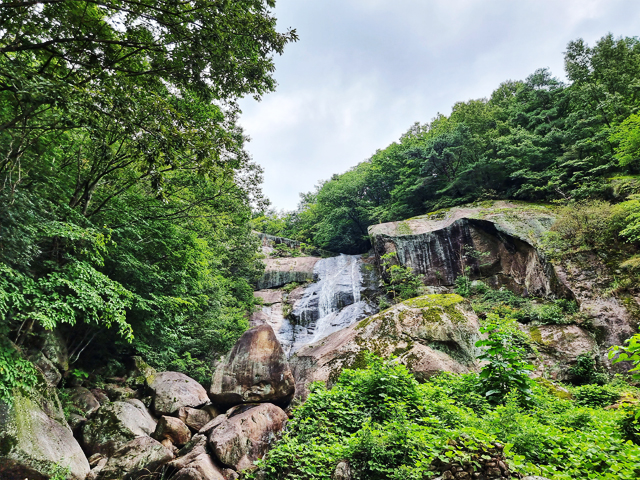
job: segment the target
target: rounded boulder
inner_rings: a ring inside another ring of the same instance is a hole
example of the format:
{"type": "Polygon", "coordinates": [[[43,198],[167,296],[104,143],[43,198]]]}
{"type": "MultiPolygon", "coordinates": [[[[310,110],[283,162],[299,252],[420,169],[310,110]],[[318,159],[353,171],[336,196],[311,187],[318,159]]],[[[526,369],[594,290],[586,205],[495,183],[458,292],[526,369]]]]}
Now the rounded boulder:
{"type": "Polygon", "coordinates": [[[210,396],[213,403],[229,407],[244,403],[267,402],[284,405],[290,402],[295,392],[295,381],[283,350],[270,325],[260,325],[245,332],[236,343],[231,351],[227,356],[217,367],[213,375],[210,396]]]}

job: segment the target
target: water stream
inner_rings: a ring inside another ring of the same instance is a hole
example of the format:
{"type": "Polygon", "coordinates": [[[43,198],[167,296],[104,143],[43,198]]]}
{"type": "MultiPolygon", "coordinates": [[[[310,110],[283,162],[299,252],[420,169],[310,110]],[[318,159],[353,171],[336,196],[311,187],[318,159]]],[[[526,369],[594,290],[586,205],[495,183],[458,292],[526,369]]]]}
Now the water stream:
{"type": "Polygon", "coordinates": [[[294,304],[292,316],[295,320],[285,319],[276,333],[285,351],[289,356],[305,345],[316,342],[336,331],[347,327],[359,320],[376,312],[375,308],[362,298],[362,291],[366,289],[363,279],[363,263],[360,255],[341,255],[323,259],[317,262],[314,268],[314,282],[306,288],[301,298],[294,304]]]}

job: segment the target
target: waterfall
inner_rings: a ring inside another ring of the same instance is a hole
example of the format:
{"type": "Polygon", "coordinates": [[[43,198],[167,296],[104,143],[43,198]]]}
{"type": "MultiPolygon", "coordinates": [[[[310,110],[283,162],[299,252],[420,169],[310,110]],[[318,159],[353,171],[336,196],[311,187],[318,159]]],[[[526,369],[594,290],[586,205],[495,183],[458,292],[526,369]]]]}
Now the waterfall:
{"type": "Polygon", "coordinates": [[[316,342],[336,331],[349,326],[360,319],[375,313],[375,308],[362,299],[361,293],[364,289],[362,269],[363,263],[360,255],[342,255],[323,259],[317,262],[314,268],[314,282],[305,289],[301,299],[294,303],[292,317],[296,320],[285,319],[276,334],[286,352],[290,355],[305,345],[316,342]]]}

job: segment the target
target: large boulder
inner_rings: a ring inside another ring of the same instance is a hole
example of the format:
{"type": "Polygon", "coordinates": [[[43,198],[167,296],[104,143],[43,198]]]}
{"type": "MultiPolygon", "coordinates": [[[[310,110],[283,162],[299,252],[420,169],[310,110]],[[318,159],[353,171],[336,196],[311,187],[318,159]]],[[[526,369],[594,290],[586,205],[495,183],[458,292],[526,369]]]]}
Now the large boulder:
{"type": "Polygon", "coordinates": [[[217,459],[224,465],[237,471],[241,471],[253,468],[255,461],[263,457],[285,426],[288,418],[285,412],[275,405],[267,403],[237,406],[229,411],[209,435],[209,444],[217,459]]]}
{"type": "Polygon", "coordinates": [[[58,331],[45,331],[42,335],[42,346],[41,351],[61,372],[65,372],[69,370],[69,355],[65,339],[63,337],[58,331]]]}
{"type": "Polygon", "coordinates": [[[157,441],[147,436],[143,436],[134,439],[125,444],[113,453],[106,464],[100,471],[97,476],[97,480],[132,480],[140,478],[153,478],[153,474],[173,458],[172,452],[157,441]]]}
{"type": "Polygon", "coordinates": [[[292,399],[295,392],[295,382],[283,350],[274,333],[273,329],[268,325],[262,325],[250,329],[242,335],[224,361],[219,364],[214,373],[210,393],[211,399],[214,403],[227,406],[231,406],[243,403],[260,402],[270,402],[282,405],[287,403],[292,399]]]}
{"type": "Polygon", "coordinates": [[[56,387],[60,382],[62,378],[62,374],[60,372],[52,362],[40,351],[38,351],[29,357],[30,361],[36,365],[41,372],[49,387],[56,387]]]}
{"type": "Polygon", "coordinates": [[[104,405],[98,409],[93,418],[86,423],[83,428],[83,445],[86,451],[91,454],[100,453],[109,456],[130,441],[138,437],[151,435],[156,430],[156,422],[146,410],[143,404],[139,401],[130,400],[125,402],[118,401],[104,405]]]}
{"type": "Polygon", "coordinates": [[[44,378],[40,388],[27,394],[16,393],[11,402],[0,402],[0,477],[4,480],[44,480],[49,478],[51,472],[60,467],[67,467],[73,480],[84,480],[90,468],[84,453],[64,419],[55,391],[46,389],[44,378]]]}
{"type": "Polygon", "coordinates": [[[165,416],[162,416],[158,422],[156,429],[152,436],[161,442],[166,439],[170,440],[172,444],[178,446],[178,447],[183,446],[191,439],[191,432],[185,423],[178,418],[165,416]]]}
{"type": "Polygon", "coordinates": [[[542,377],[565,381],[571,380],[570,368],[575,366],[579,355],[587,354],[594,358],[599,352],[599,347],[593,334],[577,325],[525,325],[521,327],[530,337],[537,347],[539,354],[536,364],[536,375],[542,377]]]}
{"type": "Polygon", "coordinates": [[[461,296],[453,294],[433,294],[408,300],[332,334],[316,343],[305,346],[289,359],[296,382],[297,395],[304,399],[308,393],[308,385],[315,381],[322,381],[329,385],[336,381],[342,369],[364,366],[365,353],[370,352],[384,357],[397,356],[399,361],[407,366],[420,381],[440,371],[462,373],[477,370],[476,358],[481,351],[474,344],[481,338],[477,316],[471,310],[461,296]]]}
{"type": "Polygon", "coordinates": [[[157,415],[171,415],[178,411],[181,407],[189,407],[198,408],[208,403],[209,401],[206,390],[195,380],[181,373],[166,371],[151,376],[148,380],[149,387],[153,392],[153,407],[157,415]]]}

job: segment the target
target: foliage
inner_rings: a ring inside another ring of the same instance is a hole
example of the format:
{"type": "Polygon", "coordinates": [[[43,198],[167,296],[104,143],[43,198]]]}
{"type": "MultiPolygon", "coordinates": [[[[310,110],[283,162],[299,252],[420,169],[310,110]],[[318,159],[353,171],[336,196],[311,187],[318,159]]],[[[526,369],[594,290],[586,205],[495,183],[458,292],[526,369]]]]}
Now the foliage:
{"type": "Polygon", "coordinates": [[[496,290],[488,289],[483,293],[479,294],[474,291],[470,292],[473,309],[479,316],[484,317],[492,313],[512,317],[522,323],[551,324],[568,324],[574,322],[574,316],[578,311],[578,307],[575,301],[564,299],[551,300],[532,297],[523,298],[508,290],[504,289],[496,290]]]}
{"type": "Polygon", "coordinates": [[[37,370],[31,362],[21,356],[20,352],[3,336],[0,336],[0,401],[11,403],[14,390],[29,390],[35,386],[37,382],[37,370]]]}
{"type": "Polygon", "coordinates": [[[581,353],[576,359],[576,363],[568,371],[569,374],[575,377],[574,383],[583,384],[594,384],[603,385],[608,382],[608,376],[602,367],[598,368],[593,353],[581,353]]]}
{"type": "Polygon", "coordinates": [[[423,286],[422,279],[423,276],[414,274],[411,268],[393,261],[397,254],[392,252],[381,256],[385,290],[391,295],[394,300],[404,300],[419,296],[423,286]]]}
{"type": "Polygon", "coordinates": [[[640,445],[640,411],[637,406],[634,408],[629,408],[624,410],[624,416],[620,420],[620,427],[623,433],[623,436],[637,445],[640,445]]]}
{"type": "Polygon", "coordinates": [[[558,209],[556,213],[557,218],[544,242],[547,248],[552,253],[560,252],[564,255],[572,251],[589,250],[600,250],[609,248],[617,241],[619,233],[624,223],[624,212],[622,208],[604,201],[596,200],[591,200],[570,204],[558,209]]]}
{"type": "Polygon", "coordinates": [[[504,444],[512,471],[525,475],[539,475],[559,480],[586,478],[597,480],[634,479],[640,466],[640,447],[626,440],[622,424],[625,413],[582,406],[552,396],[543,388],[532,384],[530,405],[523,405],[516,395],[509,395],[504,405],[492,405],[477,393],[482,380],[477,374],[458,375],[442,373],[419,385],[401,365],[369,357],[369,367],[361,370],[344,370],[331,390],[320,384],[313,384],[307,401],[294,409],[293,416],[284,435],[258,464],[266,479],[299,480],[331,478],[338,461],[349,461],[355,479],[430,479],[434,473],[430,468],[434,459],[450,462],[464,458],[463,448],[471,449],[497,441],[504,444]]]}
{"type": "Polygon", "coordinates": [[[528,403],[531,399],[531,381],[527,373],[535,368],[524,361],[525,351],[522,347],[515,345],[513,341],[513,335],[496,323],[490,321],[499,319],[490,318],[488,323],[483,326],[480,331],[488,335],[487,339],[476,342],[477,347],[489,347],[477,359],[488,362],[482,367],[480,375],[481,381],[481,390],[489,401],[494,404],[503,403],[506,399],[508,394],[513,391],[520,396],[523,402],[528,403]]]}
{"type": "Polygon", "coordinates": [[[600,385],[590,384],[577,387],[573,390],[573,394],[576,404],[592,407],[602,407],[610,405],[616,402],[620,398],[620,394],[612,388],[606,385],[600,385]]]}
{"type": "MultiPolygon", "coordinates": [[[[0,333],[19,347],[33,345],[44,330],[58,329],[67,342],[72,361],[93,374],[105,370],[105,358],[117,362],[126,355],[141,354],[158,369],[174,368],[205,380],[210,359],[228,349],[248,326],[245,316],[254,306],[251,284],[262,269],[257,253],[258,243],[250,229],[251,208],[266,205],[259,188],[261,171],[244,149],[245,136],[237,123],[239,98],[246,95],[262,96],[275,88],[273,56],[297,38],[295,31],[277,32],[272,0],[260,0],[135,3],[106,0],[97,2],[63,0],[52,2],[6,2],[0,5],[0,205],[0,333]]],[[[3,386],[27,385],[29,372],[15,354],[3,354],[3,386]]]]}
{"type": "Polygon", "coordinates": [[[611,136],[610,140],[618,144],[615,150],[616,156],[622,166],[627,166],[640,160],[640,115],[636,114],[632,114],[622,122],[611,136]]]}
{"type": "Polygon", "coordinates": [[[624,361],[630,361],[634,366],[628,371],[636,381],[640,380],[640,334],[636,334],[625,341],[626,346],[613,346],[609,351],[608,355],[614,365],[615,364],[624,361]]]}

